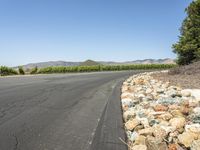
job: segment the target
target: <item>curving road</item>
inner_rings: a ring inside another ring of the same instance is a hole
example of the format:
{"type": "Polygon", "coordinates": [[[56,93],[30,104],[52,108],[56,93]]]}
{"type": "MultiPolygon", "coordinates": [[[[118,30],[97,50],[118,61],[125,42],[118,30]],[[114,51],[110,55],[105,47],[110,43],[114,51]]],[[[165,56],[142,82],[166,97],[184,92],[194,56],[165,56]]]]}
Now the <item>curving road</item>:
{"type": "Polygon", "coordinates": [[[72,74],[50,75],[27,76],[19,77],[0,77],[0,150],[90,150],[126,150],[126,146],[119,140],[119,136],[124,140],[124,136],[123,126],[121,117],[120,102],[119,98],[120,94],[120,83],[126,78],[136,72],[108,72],[94,73],[72,74]]]}

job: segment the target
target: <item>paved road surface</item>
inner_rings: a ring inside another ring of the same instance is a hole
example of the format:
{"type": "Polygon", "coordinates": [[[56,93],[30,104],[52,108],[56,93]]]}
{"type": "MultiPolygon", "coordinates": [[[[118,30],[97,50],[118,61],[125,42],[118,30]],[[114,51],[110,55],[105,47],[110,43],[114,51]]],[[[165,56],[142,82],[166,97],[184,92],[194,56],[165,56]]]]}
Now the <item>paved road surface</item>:
{"type": "Polygon", "coordinates": [[[128,76],[137,72],[105,72],[101,73],[66,74],[56,75],[45,75],[17,77],[12,77],[0,78],[0,150],[90,150],[125,150],[126,146],[120,142],[119,137],[124,138],[124,132],[122,128],[122,122],[119,98],[120,92],[120,83],[128,76]]]}

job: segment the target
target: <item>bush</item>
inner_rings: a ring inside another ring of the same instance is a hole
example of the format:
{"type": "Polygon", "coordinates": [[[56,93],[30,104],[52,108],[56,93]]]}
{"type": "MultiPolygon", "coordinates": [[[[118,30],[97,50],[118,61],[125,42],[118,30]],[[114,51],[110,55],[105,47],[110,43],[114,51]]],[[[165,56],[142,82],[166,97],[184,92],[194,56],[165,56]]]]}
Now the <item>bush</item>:
{"type": "Polygon", "coordinates": [[[31,68],[30,74],[36,74],[38,71],[37,65],[36,68],[35,66],[32,70],[31,68]]]}
{"type": "Polygon", "coordinates": [[[19,66],[18,69],[20,75],[24,75],[25,73],[25,72],[22,66],[19,66]]]}
{"type": "Polygon", "coordinates": [[[1,76],[12,75],[17,75],[18,74],[17,71],[12,68],[11,68],[4,66],[0,66],[0,74],[1,76]]]}

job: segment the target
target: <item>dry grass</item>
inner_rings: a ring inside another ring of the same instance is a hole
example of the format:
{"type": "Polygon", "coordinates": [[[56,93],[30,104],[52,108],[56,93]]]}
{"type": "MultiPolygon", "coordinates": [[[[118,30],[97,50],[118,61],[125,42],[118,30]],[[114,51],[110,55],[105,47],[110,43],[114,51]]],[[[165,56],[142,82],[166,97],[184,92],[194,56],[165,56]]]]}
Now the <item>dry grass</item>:
{"type": "Polygon", "coordinates": [[[151,75],[156,79],[161,80],[167,82],[169,81],[172,85],[177,85],[182,87],[183,88],[200,88],[200,62],[197,62],[190,65],[184,66],[183,66],[171,69],[169,72],[170,73],[162,73],[151,75]]]}
{"type": "Polygon", "coordinates": [[[200,61],[196,62],[192,64],[178,67],[171,69],[169,72],[170,75],[193,75],[200,74],[200,61]]]}

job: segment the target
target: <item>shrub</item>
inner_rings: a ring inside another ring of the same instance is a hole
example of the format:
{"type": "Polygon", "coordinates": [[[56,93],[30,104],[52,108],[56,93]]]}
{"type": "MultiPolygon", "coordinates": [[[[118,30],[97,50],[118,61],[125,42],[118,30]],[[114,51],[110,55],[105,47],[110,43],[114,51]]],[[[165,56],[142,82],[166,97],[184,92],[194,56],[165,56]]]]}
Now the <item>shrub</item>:
{"type": "Polygon", "coordinates": [[[25,72],[22,66],[19,66],[18,69],[20,75],[24,75],[25,73],[25,72]]]}
{"type": "Polygon", "coordinates": [[[12,68],[11,68],[4,66],[0,66],[0,74],[1,76],[12,75],[17,75],[18,74],[17,71],[12,68]]]}
{"type": "Polygon", "coordinates": [[[30,74],[36,74],[38,71],[37,65],[36,68],[35,66],[32,70],[31,68],[30,74]]]}

